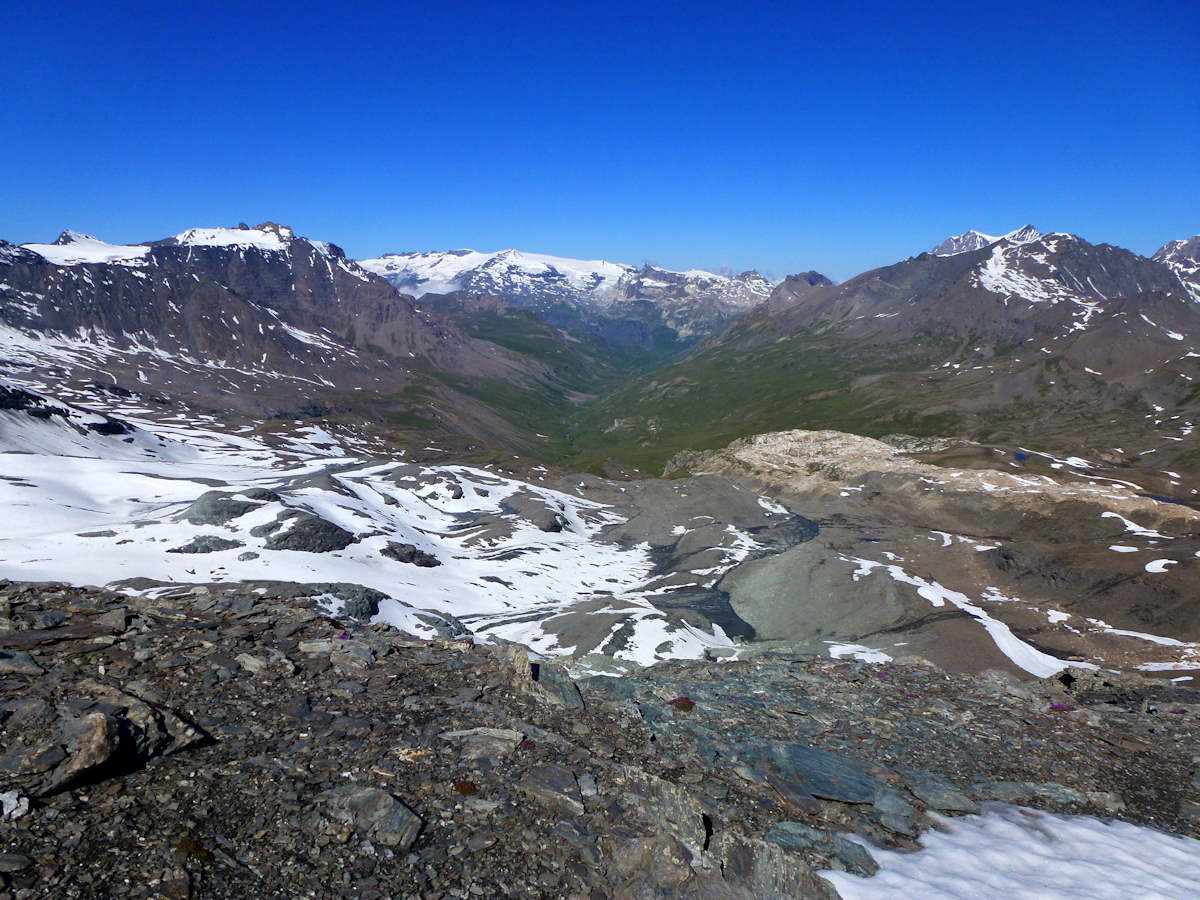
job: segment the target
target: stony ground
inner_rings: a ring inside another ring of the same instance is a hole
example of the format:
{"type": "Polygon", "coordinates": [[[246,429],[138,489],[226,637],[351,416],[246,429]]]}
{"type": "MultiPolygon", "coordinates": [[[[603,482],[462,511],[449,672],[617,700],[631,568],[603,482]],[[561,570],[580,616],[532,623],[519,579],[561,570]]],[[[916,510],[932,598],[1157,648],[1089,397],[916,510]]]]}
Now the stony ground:
{"type": "Polygon", "coordinates": [[[420,640],[384,627],[331,618],[304,592],[211,585],[136,598],[99,590],[0,582],[0,897],[754,897],[835,896],[818,870],[874,871],[871,854],[842,835],[854,831],[882,844],[913,848],[930,809],[960,814],[997,800],[1062,811],[1109,815],[1200,836],[1200,691],[1164,681],[1090,674],[1025,684],[1004,673],[954,677],[920,661],[877,666],[769,653],[736,663],[669,663],[623,678],[570,679],[561,667],[531,664],[520,648],[420,640]]]}

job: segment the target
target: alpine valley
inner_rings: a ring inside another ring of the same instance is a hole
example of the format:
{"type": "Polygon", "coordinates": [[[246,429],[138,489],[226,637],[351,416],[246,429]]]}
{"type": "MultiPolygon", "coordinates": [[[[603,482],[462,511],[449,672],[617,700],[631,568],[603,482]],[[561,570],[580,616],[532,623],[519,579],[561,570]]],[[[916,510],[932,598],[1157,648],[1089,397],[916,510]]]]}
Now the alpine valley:
{"type": "MultiPolygon", "coordinates": [[[[1060,812],[1115,815],[1191,837],[1200,836],[1200,778],[1195,777],[1200,660],[1200,236],[1171,241],[1151,256],[1028,225],[999,236],[972,231],[838,284],[813,270],[774,279],[506,251],[398,252],[355,262],[337,245],[273,223],[204,228],[128,246],[67,230],[52,243],[0,243],[0,587],[1,796],[11,822],[70,793],[207,746],[216,766],[197,775],[247,834],[182,838],[142,875],[169,896],[325,896],[332,878],[356,896],[395,896],[383,874],[410,882],[402,894],[459,896],[458,857],[504,860],[472,876],[486,896],[837,896],[885,863],[841,832],[911,850],[935,820],[999,800],[1060,812]],[[373,860],[351,879],[319,862],[289,875],[297,833],[373,860]],[[256,808],[244,778],[249,759],[273,785],[256,808]],[[565,848],[557,864],[527,849],[545,839],[565,848]],[[298,734],[285,753],[262,713],[298,734]],[[1119,761],[1141,750],[1157,756],[1152,773],[1119,761]],[[913,720],[954,722],[909,735],[913,720]],[[1015,733],[1001,749],[986,734],[1015,733]],[[957,740],[953,765],[937,755],[957,740]]],[[[60,831],[67,822],[137,815],[116,792],[95,795],[87,811],[39,819],[28,841],[89,847],[52,895],[113,894],[99,837],[60,831]]],[[[3,885],[21,887],[34,862],[3,853],[3,885]]],[[[216,811],[188,812],[198,835],[216,811]]]]}

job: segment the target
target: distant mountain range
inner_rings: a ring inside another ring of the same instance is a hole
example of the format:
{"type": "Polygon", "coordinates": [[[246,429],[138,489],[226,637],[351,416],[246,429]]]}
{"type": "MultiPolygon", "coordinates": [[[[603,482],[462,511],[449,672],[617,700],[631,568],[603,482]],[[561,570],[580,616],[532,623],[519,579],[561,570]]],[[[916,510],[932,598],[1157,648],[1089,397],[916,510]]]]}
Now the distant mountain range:
{"type": "Polygon", "coordinates": [[[472,250],[392,254],[358,261],[362,267],[387,279],[398,289],[419,298],[429,295],[495,296],[516,308],[534,310],[554,324],[594,331],[617,343],[634,344],[648,348],[691,343],[718,330],[726,321],[768,299],[774,284],[754,270],[730,277],[698,269],[678,272],[647,264],[640,267],[601,260],[579,260],[508,249],[488,254],[472,250]]]}
{"type": "Polygon", "coordinates": [[[1173,242],[1150,259],[1107,244],[1094,245],[1073,235],[1022,229],[997,239],[971,231],[940,244],[937,251],[864,273],[842,284],[813,287],[790,279],[779,285],[768,302],[740,318],[723,334],[590,406],[577,430],[593,455],[630,454],[651,470],[682,447],[719,446],[741,435],[787,428],[830,428],[875,436],[898,432],[922,435],[953,434],[995,444],[1031,443],[1068,454],[1092,451],[1119,460],[1196,467],[1200,462],[1194,427],[1200,416],[1200,310],[1194,273],[1196,240],[1173,242]]]}
{"type": "Polygon", "coordinates": [[[1191,459],[1200,387],[1200,238],[1172,241],[1149,259],[1117,247],[1025,226],[999,237],[972,230],[943,241],[932,251],[837,284],[811,270],[773,284],[754,271],[732,276],[506,251],[393,254],[355,263],[337,245],[296,235],[285,226],[267,222],[253,228],[197,228],[144,244],[116,245],[69,230],[51,244],[0,245],[0,369],[81,386],[95,382],[154,397],[256,416],[316,415],[360,423],[385,441],[421,433],[471,446],[516,449],[550,458],[621,459],[656,468],[679,448],[713,446],[756,431],[817,425],[861,433],[955,434],[993,442],[1038,440],[1064,452],[1079,442],[1124,458],[1191,459]]]}

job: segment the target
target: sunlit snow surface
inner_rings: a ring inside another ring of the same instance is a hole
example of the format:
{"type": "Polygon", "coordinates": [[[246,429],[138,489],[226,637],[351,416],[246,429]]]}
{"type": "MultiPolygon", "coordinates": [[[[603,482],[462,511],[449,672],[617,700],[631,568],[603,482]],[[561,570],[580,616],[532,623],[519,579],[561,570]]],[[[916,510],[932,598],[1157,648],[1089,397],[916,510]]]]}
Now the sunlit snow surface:
{"type": "Polygon", "coordinates": [[[64,234],[62,244],[25,244],[24,248],[37,253],[47,260],[57,265],[72,265],[94,263],[118,263],[132,265],[141,265],[151,249],[145,245],[117,245],[108,243],[93,236],[67,230],[64,234]]]}
{"type": "MultiPolygon", "coordinates": [[[[590,612],[616,615],[621,636],[604,651],[633,665],[702,655],[706,648],[733,646],[718,626],[706,632],[665,614],[651,604],[653,564],[646,545],[627,548],[595,539],[598,531],[620,519],[601,504],[482,469],[456,465],[426,466],[273,449],[257,441],[183,426],[148,425],[124,437],[85,433],[90,414],[73,410],[72,425],[58,417],[37,421],[21,413],[0,413],[0,577],[104,585],[136,577],[183,584],[244,581],[347,582],[377,589],[391,598],[381,606],[380,619],[415,633],[430,633],[426,611],[457,617],[481,638],[503,637],[547,654],[571,652],[547,621],[586,601],[590,612]],[[341,552],[315,553],[265,548],[266,538],[249,533],[289,509],[311,512],[360,537],[341,552]],[[208,489],[233,492],[262,487],[281,495],[224,525],[194,525],[178,515],[208,489]],[[544,532],[505,503],[519,493],[534,496],[567,522],[560,532],[544,532]],[[443,563],[431,569],[402,563],[380,555],[389,542],[412,544],[443,563]],[[167,553],[204,534],[240,541],[244,546],[206,554],[167,553]],[[250,551],[259,558],[238,559],[250,551]]],[[[727,568],[745,556],[737,545],[728,553],[727,568]]]]}
{"type": "Polygon", "coordinates": [[[881,869],[869,879],[834,871],[821,872],[846,900],[878,900],[898,898],[973,900],[1015,900],[1021,898],[1074,898],[1122,900],[1152,898],[1191,900],[1200,895],[1200,841],[1118,821],[1108,822],[1085,816],[1063,816],[1011,806],[991,805],[981,814],[949,819],[930,813],[939,827],[921,837],[922,851],[910,852],[870,849],[881,869]]]}

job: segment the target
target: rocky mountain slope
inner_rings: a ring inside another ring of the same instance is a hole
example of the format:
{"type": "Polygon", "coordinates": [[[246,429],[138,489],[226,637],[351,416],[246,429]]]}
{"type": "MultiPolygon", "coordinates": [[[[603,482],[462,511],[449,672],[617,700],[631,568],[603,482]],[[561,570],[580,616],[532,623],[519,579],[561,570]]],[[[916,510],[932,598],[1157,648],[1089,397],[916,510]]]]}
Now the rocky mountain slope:
{"type": "Polygon", "coordinates": [[[717,446],[748,433],[795,427],[828,428],[876,436],[894,432],[953,435],[1011,447],[1031,446],[1064,456],[1110,454],[1150,466],[1195,468],[1200,463],[1192,436],[1200,402],[1200,306],[1175,268],[1116,247],[1092,244],[1065,233],[1019,242],[1002,239],[983,248],[944,256],[926,254],[866,273],[837,286],[820,286],[798,293],[785,281],[766,305],[739,319],[722,336],[591,406],[577,423],[582,446],[589,455],[620,454],[654,468],[684,447],[717,446]]]}
{"type": "Polygon", "coordinates": [[[745,438],[719,451],[679,454],[669,472],[733,477],[819,524],[814,538],[781,554],[754,559],[728,572],[717,585],[729,595],[731,608],[753,627],[757,640],[787,641],[814,653],[840,641],[867,659],[917,653],[947,668],[1017,665],[1026,672],[1048,678],[1065,665],[1137,668],[1149,672],[1189,671],[1200,665],[1200,615],[1191,588],[1200,574],[1200,512],[1112,476],[1122,474],[1082,459],[1065,460],[1029,451],[1009,455],[953,442],[879,441],[833,432],[789,432],[745,438]]]}
{"type": "Polygon", "coordinates": [[[1041,233],[1031,225],[1027,225],[1001,236],[989,235],[972,229],[960,234],[948,238],[929,251],[938,256],[950,256],[982,249],[1003,239],[1013,244],[1034,241],[1042,237],[1041,233]]]}
{"type": "Polygon", "coordinates": [[[494,296],[517,308],[536,311],[552,324],[601,334],[615,343],[652,349],[690,343],[717,330],[724,322],[766,300],[774,285],[753,270],[731,277],[700,270],[677,272],[648,264],[640,267],[600,260],[580,260],[509,250],[492,253],[464,250],[446,252],[400,253],[358,261],[361,266],[383,277],[399,289],[420,298],[428,294],[462,294],[473,298],[494,296]]]}
{"type": "Polygon", "coordinates": [[[82,390],[94,384],[141,396],[144,403],[249,418],[255,425],[267,419],[317,417],[361,428],[371,439],[440,438],[463,447],[481,442],[493,447],[527,449],[540,445],[541,417],[563,414],[544,399],[569,394],[572,386],[561,383],[550,362],[470,336],[349,260],[336,245],[297,236],[288,228],[269,223],[253,228],[192,229],[169,239],[120,247],[69,231],[52,244],[5,248],[0,256],[0,363],[7,374],[38,384],[82,390]]]}
{"type": "MultiPolygon", "coordinates": [[[[625,679],[573,679],[551,665],[532,666],[520,648],[422,639],[348,618],[331,619],[312,598],[267,587],[183,588],[140,598],[60,585],[0,582],[0,803],[0,884],[17,896],[462,896],[834,898],[891,873],[896,849],[916,850],[929,834],[1014,820],[1030,823],[1008,850],[1051,855],[1050,869],[1079,863],[1080,841],[1065,855],[1055,842],[1088,827],[1105,830],[1093,863],[1130,894],[1183,897],[1200,874],[1196,747],[1200,696],[1191,688],[1103,674],[1025,685],[1000,674],[956,679],[920,663],[878,666],[768,654],[740,664],[668,664],[625,679]],[[1177,833],[1049,815],[999,802],[1064,813],[1110,816],[1177,833]],[[1129,862],[1141,850],[1161,863],[1145,871],[1129,862]]],[[[1025,876],[1046,878],[1041,862],[1025,876]]]]}
{"type": "Polygon", "coordinates": [[[1200,301],[1200,234],[1187,239],[1182,239],[1169,242],[1155,252],[1152,258],[1171,267],[1191,290],[1194,298],[1200,301]]]}

